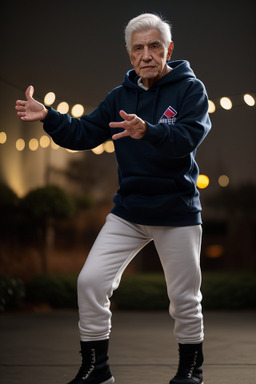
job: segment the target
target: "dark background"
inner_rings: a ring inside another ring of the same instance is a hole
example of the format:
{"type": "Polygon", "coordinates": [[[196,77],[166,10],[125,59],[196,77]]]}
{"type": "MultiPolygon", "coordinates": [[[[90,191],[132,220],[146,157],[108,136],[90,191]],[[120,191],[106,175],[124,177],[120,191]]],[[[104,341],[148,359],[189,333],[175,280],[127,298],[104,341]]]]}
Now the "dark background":
{"type": "MultiPolygon", "coordinates": [[[[255,93],[255,1],[161,1],[87,1],[83,0],[63,1],[7,1],[0,17],[0,47],[1,51],[0,68],[0,130],[7,133],[8,141],[0,147],[0,181],[7,182],[21,197],[31,188],[42,182],[44,169],[49,162],[47,151],[41,149],[33,153],[28,148],[20,154],[15,148],[15,142],[20,136],[27,140],[35,136],[39,138],[43,133],[41,123],[24,123],[17,118],[14,106],[16,99],[23,98],[25,89],[31,84],[35,86],[35,98],[41,100],[48,91],[55,91],[58,101],[66,101],[71,104],[82,103],[88,112],[99,103],[112,88],[120,84],[130,66],[124,43],[124,29],[128,21],[142,12],[154,12],[162,14],[172,25],[174,48],[172,60],[185,59],[189,61],[198,78],[202,80],[206,86],[210,99],[215,101],[217,109],[211,116],[213,126],[211,132],[199,149],[197,158],[201,172],[210,177],[209,187],[201,191],[204,222],[203,266],[218,268],[255,268],[255,189],[249,188],[240,192],[236,190],[245,184],[256,183],[255,118],[255,107],[248,107],[243,101],[243,93],[255,93]],[[218,177],[225,173],[230,179],[229,189],[231,194],[224,199],[208,204],[208,198],[216,197],[222,189],[218,184],[218,177]],[[229,111],[223,110],[218,103],[222,96],[230,96],[234,107],[229,111]]],[[[62,169],[56,173],[52,168],[53,181],[64,177],[66,186],[72,185],[65,172],[65,166],[69,177],[83,175],[82,186],[84,192],[97,195],[100,191],[107,195],[108,204],[89,214],[89,219],[82,220],[83,225],[88,224],[91,228],[96,220],[95,235],[108,212],[112,194],[115,192],[116,174],[114,155],[106,154],[97,157],[92,153],[63,155],[63,150],[58,150],[52,159],[55,165],[62,165],[62,169]]],[[[64,265],[64,251],[62,248],[60,260],[56,265],[64,265]]],[[[68,236],[61,234],[60,239],[70,239],[70,228],[67,228],[68,236]]],[[[148,249],[141,262],[148,261],[148,249]]],[[[65,258],[70,261],[70,248],[65,258]]],[[[81,260],[85,259],[83,249],[81,260]]],[[[83,236],[85,230],[83,226],[81,232],[83,236]]],[[[81,259],[76,270],[80,269],[81,259]]],[[[32,270],[30,258],[28,262],[32,270]]]]}
{"type": "Polygon", "coordinates": [[[35,97],[42,98],[49,91],[54,91],[59,101],[67,101],[74,104],[80,103],[86,106],[96,106],[106,93],[123,81],[124,76],[130,65],[125,48],[123,30],[128,21],[142,12],[158,12],[171,22],[175,48],[172,59],[188,59],[197,76],[205,83],[210,99],[217,101],[221,96],[230,96],[235,106],[230,112],[219,108],[211,115],[213,126],[212,132],[199,151],[198,160],[202,173],[208,174],[213,190],[217,185],[217,178],[223,173],[228,175],[233,185],[256,180],[255,165],[255,109],[245,105],[242,99],[244,93],[255,93],[255,24],[254,1],[138,1],[121,1],[97,2],[81,0],[65,1],[8,1],[1,13],[1,58],[0,63],[1,89],[1,130],[15,129],[14,124],[10,128],[6,114],[14,115],[13,104],[6,105],[5,90],[6,85],[13,88],[13,103],[16,97],[20,98],[28,85],[33,84],[35,88],[35,97]]]}

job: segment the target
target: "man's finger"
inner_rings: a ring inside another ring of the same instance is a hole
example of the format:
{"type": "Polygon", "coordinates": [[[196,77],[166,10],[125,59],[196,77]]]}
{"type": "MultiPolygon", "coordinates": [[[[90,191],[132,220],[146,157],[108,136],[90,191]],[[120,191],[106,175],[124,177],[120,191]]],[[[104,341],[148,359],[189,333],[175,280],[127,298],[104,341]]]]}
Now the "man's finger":
{"type": "Polygon", "coordinates": [[[124,130],[127,126],[126,122],[133,120],[136,116],[135,114],[128,114],[124,111],[122,110],[121,109],[119,113],[120,115],[124,121],[116,122],[110,122],[109,125],[112,128],[124,128],[124,130]]]}
{"type": "Polygon", "coordinates": [[[129,134],[126,130],[120,133],[114,134],[112,137],[113,140],[115,140],[125,137],[129,136],[129,134]]]}
{"type": "Polygon", "coordinates": [[[29,86],[26,90],[25,93],[27,100],[31,99],[32,98],[33,98],[34,91],[34,87],[33,86],[29,86]]]}
{"type": "Polygon", "coordinates": [[[20,107],[24,107],[26,103],[26,101],[22,100],[17,100],[16,103],[16,107],[14,108],[18,109],[20,107]]]}
{"type": "Polygon", "coordinates": [[[110,122],[109,125],[111,128],[124,128],[125,130],[125,123],[124,121],[122,122],[110,122]]]}
{"type": "Polygon", "coordinates": [[[135,115],[133,114],[127,114],[124,110],[120,110],[119,114],[120,114],[121,117],[125,120],[129,121],[133,119],[134,119],[135,115]]]}
{"type": "Polygon", "coordinates": [[[17,114],[19,117],[27,115],[25,114],[27,113],[23,111],[19,111],[18,113],[17,111],[17,114]]]}

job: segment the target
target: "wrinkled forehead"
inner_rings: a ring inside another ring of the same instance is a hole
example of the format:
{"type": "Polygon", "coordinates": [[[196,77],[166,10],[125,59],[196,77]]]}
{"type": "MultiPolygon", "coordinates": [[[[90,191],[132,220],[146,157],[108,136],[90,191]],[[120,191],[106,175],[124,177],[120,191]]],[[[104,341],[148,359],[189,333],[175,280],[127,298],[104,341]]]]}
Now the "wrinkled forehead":
{"type": "Polygon", "coordinates": [[[147,30],[137,31],[133,32],[132,36],[131,37],[131,45],[132,47],[138,45],[147,45],[156,42],[163,44],[164,44],[164,40],[159,30],[157,29],[145,29],[147,30]]]}

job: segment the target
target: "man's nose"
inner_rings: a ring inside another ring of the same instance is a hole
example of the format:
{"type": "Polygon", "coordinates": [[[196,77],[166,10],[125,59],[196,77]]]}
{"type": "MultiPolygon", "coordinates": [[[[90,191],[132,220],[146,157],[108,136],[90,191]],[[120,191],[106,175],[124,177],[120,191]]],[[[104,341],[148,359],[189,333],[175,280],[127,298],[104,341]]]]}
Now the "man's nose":
{"type": "Polygon", "coordinates": [[[143,54],[143,60],[146,61],[150,61],[152,58],[152,56],[148,47],[144,47],[143,54]]]}

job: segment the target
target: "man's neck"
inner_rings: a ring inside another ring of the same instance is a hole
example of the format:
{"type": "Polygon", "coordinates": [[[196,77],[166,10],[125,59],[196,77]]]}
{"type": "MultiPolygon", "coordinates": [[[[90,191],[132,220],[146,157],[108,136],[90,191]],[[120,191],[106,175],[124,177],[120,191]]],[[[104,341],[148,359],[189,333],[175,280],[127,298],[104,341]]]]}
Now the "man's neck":
{"type": "MultiPolygon", "coordinates": [[[[137,82],[138,85],[142,88],[147,91],[150,87],[145,86],[143,83],[143,81],[141,77],[140,77],[137,82]]],[[[165,74],[168,74],[172,69],[168,64],[167,66],[167,73],[165,74]]]]}

